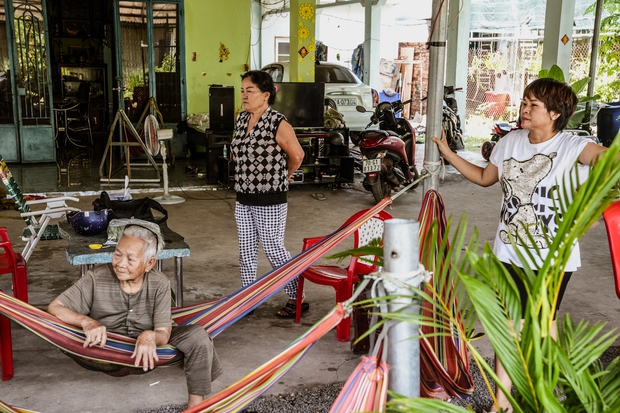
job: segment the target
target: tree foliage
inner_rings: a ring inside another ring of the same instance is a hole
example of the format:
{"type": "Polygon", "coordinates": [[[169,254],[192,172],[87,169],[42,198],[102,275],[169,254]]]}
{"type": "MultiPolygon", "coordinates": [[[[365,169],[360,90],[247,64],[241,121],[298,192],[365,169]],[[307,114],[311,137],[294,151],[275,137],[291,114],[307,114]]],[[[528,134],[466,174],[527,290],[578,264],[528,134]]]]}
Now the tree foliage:
{"type": "MultiPolygon", "coordinates": [[[[610,80],[597,90],[603,100],[607,102],[616,101],[619,99],[620,89],[620,0],[604,0],[603,5],[603,10],[606,16],[601,21],[601,32],[599,44],[599,55],[597,67],[597,76],[601,75],[606,77],[610,80]]],[[[596,2],[587,9],[586,13],[594,13],[596,8],[596,2]]]]}

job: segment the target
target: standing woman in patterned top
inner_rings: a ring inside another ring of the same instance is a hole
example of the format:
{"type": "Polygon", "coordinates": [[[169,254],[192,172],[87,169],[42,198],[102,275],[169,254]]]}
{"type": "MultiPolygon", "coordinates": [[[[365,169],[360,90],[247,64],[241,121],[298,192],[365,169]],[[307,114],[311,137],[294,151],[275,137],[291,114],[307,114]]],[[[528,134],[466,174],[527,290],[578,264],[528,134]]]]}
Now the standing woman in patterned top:
{"type": "MultiPolygon", "coordinates": [[[[274,83],[270,75],[263,71],[250,71],[242,75],[242,102],[244,110],[236,119],[235,135],[231,143],[231,147],[235,168],[235,183],[236,199],[235,216],[237,224],[239,244],[239,262],[242,287],[255,282],[258,262],[258,242],[262,244],[265,253],[272,267],[277,268],[289,260],[291,256],[284,246],[284,238],[287,214],[287,192],[293,174],[301,165],[304,154],[293,129],[284,116],[269,106],[275,102],[276,92],[274,83]]],[[[290,299],[276,314],[278,318],[295,318],[298,281],[294,279],[283,288],[290,299]]],[[[303,303],[302,312],[309,310],[309,303],[303,303]]]]}

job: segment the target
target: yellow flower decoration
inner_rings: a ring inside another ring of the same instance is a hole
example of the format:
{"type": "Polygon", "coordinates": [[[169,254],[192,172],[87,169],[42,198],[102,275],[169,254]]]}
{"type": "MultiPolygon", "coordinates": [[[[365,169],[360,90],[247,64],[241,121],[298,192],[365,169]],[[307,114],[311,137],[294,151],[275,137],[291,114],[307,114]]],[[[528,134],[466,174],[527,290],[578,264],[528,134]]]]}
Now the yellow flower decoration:
{"type": "Polygon", "coordinates": [[[300,76],[298,79],[298,82],[302,82],[303,80],[300,76]]]}
{"type": "Polygon", "coordinates": [[[301,44],[303,43],[302,39],[299,39],[298,43],[301,44]]]}
{"type": "Polygon", "coordinates": [[[307,20],[312,18],[314,14],[314,9],[311,4],[307,3],[304,3],[299,6],[299,13],[300,17],[304,20],[307,20]]]}
{"type": "Polygon", "coordinates": [[[315,51],[315,45],[313,44],[309,44],[308,46],[308,50],[311,52],[315,51]]]}
{"type": "Polygon", "coordinates": [[[305,39],[306,38],[310,35],[310,30],[305,26],[301,26],[298,31],[298,35],[301,39],[305,39]]]}
{"type": "Polygon", "coordinates": [[[298,57],[298,61],[301,62],[302,61],[302,57],[298,57]]]}
{"type": "Polygon", "coordinates": [[[315,74],[315,72],[313,71],[311,71],[311,75],[314,76],[315,74]]]}
{"type": "Polygon", "coordinates": [[[299,26],[302,27],[303,27],[304,23],[303,22],[299,22],[299,26]]]}

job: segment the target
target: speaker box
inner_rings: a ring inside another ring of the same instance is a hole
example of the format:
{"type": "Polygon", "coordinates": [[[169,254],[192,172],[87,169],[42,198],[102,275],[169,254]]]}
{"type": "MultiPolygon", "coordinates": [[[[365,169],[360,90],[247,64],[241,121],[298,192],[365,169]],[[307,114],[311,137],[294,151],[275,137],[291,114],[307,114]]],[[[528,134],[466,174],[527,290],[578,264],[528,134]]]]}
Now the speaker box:
{"type": "Polygon", "coordinates": [[[216,148],[217,147],[207,148],[206,152],[206,180],[207,184],[218,184],[218,158],[223,157],[223,146],[216,148]]]}
{"type": "Polygon", "coordinates": [[[235,111],[234,102],[234,87],[230,86],[218,86],[214,85],[209,87],[209,114],[210,130],[215,131],[222,132],[226,131],[231,132],[234,130],[234,115],[235,111]]]}

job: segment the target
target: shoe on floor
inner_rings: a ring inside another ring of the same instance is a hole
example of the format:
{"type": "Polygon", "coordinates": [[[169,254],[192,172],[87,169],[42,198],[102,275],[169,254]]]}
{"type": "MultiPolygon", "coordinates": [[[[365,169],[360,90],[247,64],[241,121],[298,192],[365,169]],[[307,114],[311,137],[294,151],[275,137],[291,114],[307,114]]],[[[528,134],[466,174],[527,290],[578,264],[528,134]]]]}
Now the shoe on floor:
{"type": "MultiPolygon", "coordinates": [[[[277,312],[275,314],[276,317],[282,319],[294,319],[296,314],[296,304],[288,302],[277,312]]],[[[309,311],[310,304],[305,302],[302,305],[301,312],[302,314],[309,311]]]]}

